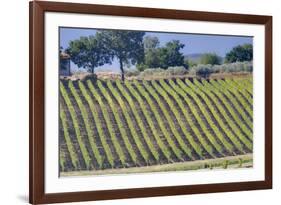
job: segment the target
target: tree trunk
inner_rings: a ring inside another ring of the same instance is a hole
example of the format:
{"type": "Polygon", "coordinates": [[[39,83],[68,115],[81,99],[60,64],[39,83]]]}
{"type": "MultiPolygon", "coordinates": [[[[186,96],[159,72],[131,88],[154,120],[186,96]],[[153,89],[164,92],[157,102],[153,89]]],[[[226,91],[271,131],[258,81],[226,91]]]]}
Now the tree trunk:
{"type": "Polygon", "coordinates": [[[94,74],[94,67],[91,67],[91,73],[94,74]]]}
{"type": "Polygon", "coordinates": [[[122,81],[124,81],[124,75],[123,62],[121,58],[119,60],[120,64],[121,76],[122,81]]]}

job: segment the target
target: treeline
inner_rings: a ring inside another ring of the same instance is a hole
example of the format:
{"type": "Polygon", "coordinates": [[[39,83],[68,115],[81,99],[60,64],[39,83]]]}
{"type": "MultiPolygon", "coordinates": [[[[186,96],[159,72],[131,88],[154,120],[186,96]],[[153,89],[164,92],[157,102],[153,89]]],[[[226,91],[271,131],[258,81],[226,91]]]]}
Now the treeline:
{"type": "MultiPolygon", "coordinates": [[[[154,36],[145,36],[145,32],[133,31],[109,30],[98,30],[95,35],[91,35],[86,37],[80,37],[80,39],[70,41],[69,46],[65,51],[66,53],[70,55],[72,61],[80,68],[84,68],[89,72],[94,73],[96,67],[102,66],[106,64],[111,64],[116,59],[119,63],[122,79],[124,80],[125,68],[134,65],[138,71],[143,71],[149,69],[160,68],[166,70],[171,67],[181,67],[186,70],[203,65],[219,65],[225,63],[229,63],[251,61],[253,57],[253,49],[251,44],[246,44],[235,47],[228,53],[227,53],[223,62],[221,57],[214,53],[207,53],[203,54],[198,62],[193,62],[192,60],[186,59],[181,51],[186,46],[178,40],[173,40],[168,42],[163,46],[161,46],[158,38],[154,36]]],[[[203,69],[198,69],[203,73],[205,68],[203,69]]]]}

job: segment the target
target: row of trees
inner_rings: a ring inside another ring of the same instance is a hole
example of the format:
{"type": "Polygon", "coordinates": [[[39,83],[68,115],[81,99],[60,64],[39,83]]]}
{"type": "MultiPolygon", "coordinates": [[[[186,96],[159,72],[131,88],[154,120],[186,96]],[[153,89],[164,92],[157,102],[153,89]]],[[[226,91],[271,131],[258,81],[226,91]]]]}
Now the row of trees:
{"type": "Polygon", "coordinates": [[[113,60],[117,59],[119,62],[122,78],[124,81],[124,66],[135,65],[141,71],[147,68],[153,68],[160,67],[166,69],[170,66],[184,66],[184,57],[180,50],[185,46],[176,40],[169,42],[164,46],[160,47],[160,43],[157,37],[146,36],[144,39],[145,32],[109,30],[103,30],[97,32],[95,36],[92,35],[87,37],[80,37],[80,39],[74,40],[69,43],[69,47],[65,51],[71,56],[71,60],[78,66],[88,70],[89,72],[93,73],[96,67],[106,64],[112,64],[113,60]]]}
{"type": "Polygon", "coordinates": [[[171,66],[183,66],[187,68],[187,66],[184,61],[184,57],[182,53],[180,51],[185,45],[181,43],[177,40],[174,40],[166,43],[164,47],[160,47],[160,43],[158,37],[146,36],[144,39],[144,58],[142,63],[141,63],[136,66],[139,71],[142,71],[148,68],[159,68],[166,69],[171,66]]]}
{"type": "Polygon", "coordinates": [[[194,62],[191,60],[184,62],[190,66],[191,67],[197,64],[201,64],[205,65],[209,64],[210,65],[219,65],[225,63],[243,62],[246,61],[252,61],[253,57],[253,46],[250,44],[242,44],[244,45],[239,45],[235,47],[232,48],[226,55],[224,59],[216,54],[217,53],[206,53],[201,56],[198,62],[199,63],[194,62]]]}
{"type": "MultiPolygon", "coordinates": [[[[101,30],[96,32],[97,34],[86,37],[80,37],[80,39],[74,40],[69,43],[69,47],[64,51],[70,55],[72,61],[79,67],[86,69],[93,74],[96,67],[106,64],[112,64],[114,58],[118,60],[123,81],[124,79],[124,66],[136,65],[136,67],[140,72],[148,68],[158,68],[167,69],[168,67],[179,66],[184,66],[187,70],[191,62],[188,62],[180,51],[185,45],[176,40],[168,42],[163,46],[160,46],[159,38],[151,36],[145,36],[145,32],[133,31],[107,30],[101,30]]],[[[226,54],[225,62],[230,63],[238,61],[249,61],[253,59],[252,45],[248,44],[236,47],[226,54]]],[[[212,65],[221,64],[222,58],[212,53],[206,53],[201,57],[200,62],[202,64],[210,64],[212,65]]]]}
{"type": "Polygon", "coordinates": [[[107,64],[111,64],[114,58],[117,58],[119,62],[122,75],[122,80],[124,80],[124,64],[134,64],[139,63],[143,61],[144,54],[143,37],[145,34],[145,32],[120,31],[118,30],[103,30],[97,32],[95,36],[92,35],[88,37],[81,37],[77,40],[71,41],[66,51],[71,57],[71,60],[80,67],[84,68],[93,73],[95,68],[102,65],[107,64]]]}

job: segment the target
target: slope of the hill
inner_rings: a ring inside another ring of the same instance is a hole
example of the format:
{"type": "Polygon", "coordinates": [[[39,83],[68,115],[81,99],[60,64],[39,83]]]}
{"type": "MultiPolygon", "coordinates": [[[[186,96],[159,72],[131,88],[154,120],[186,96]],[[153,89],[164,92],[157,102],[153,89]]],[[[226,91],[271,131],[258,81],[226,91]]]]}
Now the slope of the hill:
{"type": "Polygon", "coordinates": [[[252,79],[246,79],[206,80],[188,79],[144,81],[127,81],[123,83],[118,80],[77,81],[65,80],[60,80],[60,128],[59,132],[60,148],[60,170],[64,172],[84,170],[99,170],[117,168],[139,167],[209,159],[213,159],[252,153],[252,143],[253,139],[252,132],[252,79]]]}

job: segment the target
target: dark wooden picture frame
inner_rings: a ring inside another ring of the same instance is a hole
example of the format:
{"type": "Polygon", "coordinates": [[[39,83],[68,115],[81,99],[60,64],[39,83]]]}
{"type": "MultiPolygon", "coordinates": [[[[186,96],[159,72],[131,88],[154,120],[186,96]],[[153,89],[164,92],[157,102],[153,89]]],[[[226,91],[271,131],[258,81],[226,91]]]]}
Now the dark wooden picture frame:
{"type": "Polygon", "coordinates": [[[29,122],[30,123],[29,156],[30,163],[29,168],[29,199],[32,204],[67,202],[95,200],[130,198],[190,194],[233,191],[267,189],[272,188],[272,16],[248,15],[204,12],[160,9],[111,6],[85,4],[31,1],[29,7],[30,30],[29,39],[30,50],[29,59],[30,65],[29,86],[30,96],[29,113],[30,117],[29,122]],[[60,12],[86,14],[94,14],[118,16],[135,17],[190,20],[216,22],[257,24],[265,26],[265,119],[265,143],[264,147],[265,151],[265,181],[259,181],[209,184],[176,186],[127,189],[96,191],[46,194],[44,188],[45,184],[44,177],[44,149],[44,128],[45,91],[44,82],[44,16],[45,12],[60,12]]]}

